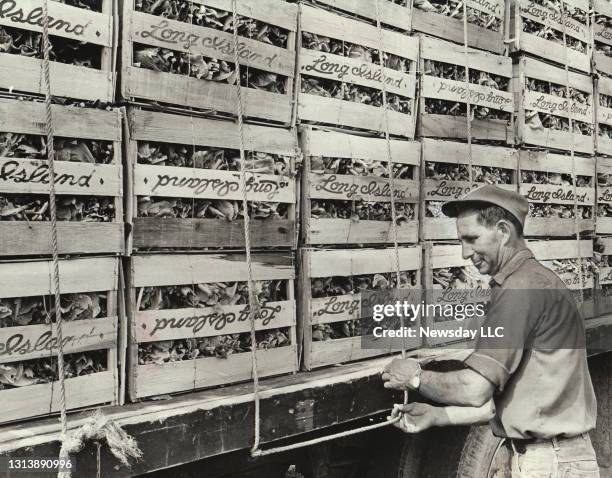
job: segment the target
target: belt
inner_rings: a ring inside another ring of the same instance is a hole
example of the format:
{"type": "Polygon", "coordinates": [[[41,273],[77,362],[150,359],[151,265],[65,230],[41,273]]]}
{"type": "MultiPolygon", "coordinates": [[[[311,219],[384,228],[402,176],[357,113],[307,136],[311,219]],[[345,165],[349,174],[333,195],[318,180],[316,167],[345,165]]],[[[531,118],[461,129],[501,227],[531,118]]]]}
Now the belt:
{"type": "Polygon", "coordinates": [[[528,448],[540,447],[544,446],[545,447],[551,446],[555,449],[559,449],[561,445],[569,445],[579,439],[587,440],[588,436],[587,432],[583,434],[571,437],[558,436],[550,438],[546,438],[514,439],[506,438],[504,442],[508,448],[520,454],[524,454],[528,448]]]}

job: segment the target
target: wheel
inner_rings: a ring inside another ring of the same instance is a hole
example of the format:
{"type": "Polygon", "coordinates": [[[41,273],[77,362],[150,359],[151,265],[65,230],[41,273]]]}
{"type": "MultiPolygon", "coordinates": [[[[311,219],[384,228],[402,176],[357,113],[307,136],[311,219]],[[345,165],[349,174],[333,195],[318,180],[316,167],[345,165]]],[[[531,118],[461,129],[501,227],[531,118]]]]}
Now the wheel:
{"type": "Polygon", "coordinates": [[[503,440],[493,435],[489,425],[472,427],[466,439],[461,455],[457,472],[457,478],[511,478],[511,453],[503,444],[503,440]]]}

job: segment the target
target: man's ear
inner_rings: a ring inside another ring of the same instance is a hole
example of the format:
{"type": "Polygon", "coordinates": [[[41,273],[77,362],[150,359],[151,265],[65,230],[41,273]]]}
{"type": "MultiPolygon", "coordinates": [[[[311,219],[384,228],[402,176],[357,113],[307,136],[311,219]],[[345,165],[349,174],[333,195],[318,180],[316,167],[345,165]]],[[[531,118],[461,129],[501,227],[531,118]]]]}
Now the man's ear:
{"type": "Polygon", "coordinates": [[[503,241],[504,245],[507,244],[510,240],[512,236],[513,229],[512,225],[509,222],[504,220],[500,220],[497,224],[497,227],[504,237],[503,241]]]}

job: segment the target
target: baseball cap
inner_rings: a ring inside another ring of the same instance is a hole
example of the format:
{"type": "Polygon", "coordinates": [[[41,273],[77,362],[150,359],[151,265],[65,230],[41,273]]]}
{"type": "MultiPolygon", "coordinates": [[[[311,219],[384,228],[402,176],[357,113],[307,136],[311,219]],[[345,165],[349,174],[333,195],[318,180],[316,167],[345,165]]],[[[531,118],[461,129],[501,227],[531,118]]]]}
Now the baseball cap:
{"type": "Polygon", "coordinates": [[[442,212],[449,217],[457,217],[461,210],[475,203],[486,203],[498,206],[515,216],[523,227],[529,210],[529,203],[525,198],[516,192],[506,190],[493,185],[484,185],[469,192],[459,199],[448,201],[442,205],[442,212]]]}

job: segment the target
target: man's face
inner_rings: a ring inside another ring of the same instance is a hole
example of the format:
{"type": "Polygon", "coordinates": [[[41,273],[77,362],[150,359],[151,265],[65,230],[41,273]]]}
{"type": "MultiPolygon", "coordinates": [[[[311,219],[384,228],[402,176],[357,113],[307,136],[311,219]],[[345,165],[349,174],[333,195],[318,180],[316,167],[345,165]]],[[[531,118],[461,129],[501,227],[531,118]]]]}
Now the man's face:
{"type": "Polygon", "coordinates": [[[499,253],[502,243],[503,236],[497,228],[491,228],[479,223],[477,219],[479,213],[472,211],[467,211],[458,215],[457,222],[457,227],[459,238],[462,244],[462,258],[471,260],[480,273],[486,275],[493,275],[498,271],[499,253]]]}

